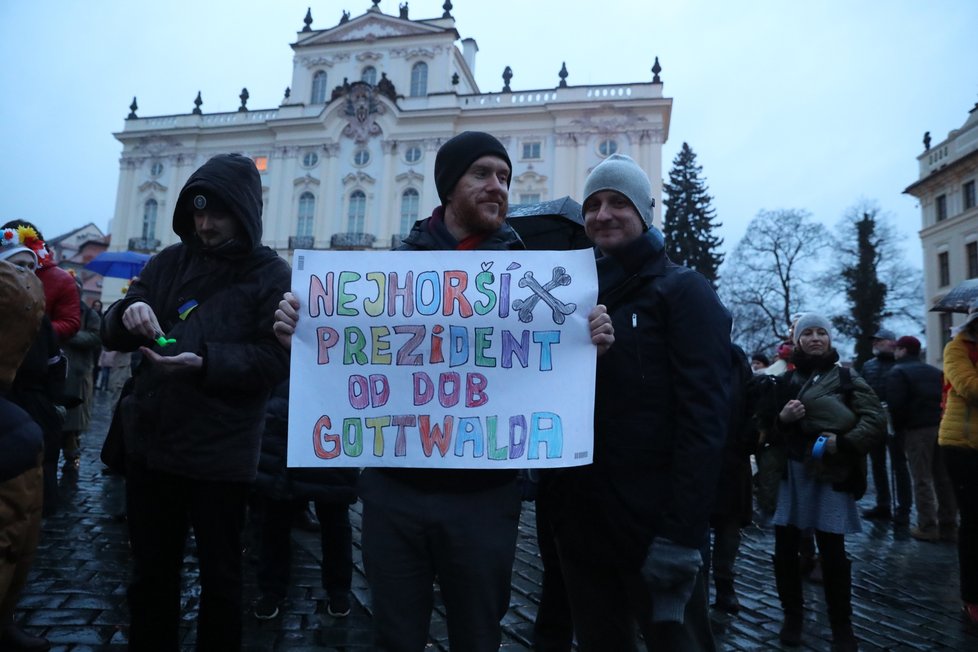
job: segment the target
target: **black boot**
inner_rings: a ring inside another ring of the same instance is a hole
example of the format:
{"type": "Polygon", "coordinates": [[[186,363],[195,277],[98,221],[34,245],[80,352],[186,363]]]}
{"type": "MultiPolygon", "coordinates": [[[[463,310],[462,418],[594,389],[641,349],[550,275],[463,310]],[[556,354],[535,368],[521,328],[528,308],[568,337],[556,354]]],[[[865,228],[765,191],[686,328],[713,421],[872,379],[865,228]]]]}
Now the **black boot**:
{"type": "Polygon", "coordinates": [[[775,555],[773,558],[774,564],[776,584],[784,615],[784,620],[779,635],[780,642],[787,646],[800,646],[802,638],[802,613],[803,603],[801,570],[799,556],[795,555],[785,558],[775,555]]]}
{"type": "Polygon", "coordinates": [[[50,642],[45,638],[33,636],[22,630],[18,625],[11,621],[9,622],[0,629],[0,650],[12,652],[27,651],[45,651],[50,649],[50,642]]]}
{"type": "Polygon", "coordinates": [[[733,579],[714,578],[716,596],[716,600],[713,606],[720,611],[733,615],[738,614],[740,607],[734,588],[733,579]]]}
{"type": "Polygon", "coordinates": [[[851,562],[844,558],[840,560],[823,557],[822,560],[825,595],[832,632],[832,652],[857,652],[858,644],[853,632],[851,621],[851,562]]]}

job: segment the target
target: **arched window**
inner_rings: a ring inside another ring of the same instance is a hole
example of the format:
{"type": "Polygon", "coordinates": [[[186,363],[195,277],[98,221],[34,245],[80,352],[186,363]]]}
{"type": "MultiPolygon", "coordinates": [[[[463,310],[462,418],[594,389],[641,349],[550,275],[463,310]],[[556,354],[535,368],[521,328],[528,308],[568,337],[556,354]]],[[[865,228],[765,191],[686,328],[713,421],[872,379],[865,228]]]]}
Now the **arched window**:
{"type": "Polygon", "coordinates": [[[149,240],[155,239],[156,223],[158,207],[158,202],[154,199],[150,199],[145,202],[142,229],[142,239],[149,240]]]}
{"type": "Polygon", "coordinates": [[[325,71],[320,70],[315,73],[313,78],[311,98],[311,104],[323,104],[326,102],[327,92],[327,75],[325,71]]]}
{"type": "Polygon", "coordinates": [[[360,234],[364,232],[364,224],[366,201],[365,195],[362,191],[358,190],[350,194],[350,199],[348,213],[348,232],[360,234]]]}
{"type": "Polygon", "coordinates": [[[418,62],[412,67],[411,74],[410,96],[417,97],[426,96],[427,92],[427,81],[428,67],[425,62],[418,62]]]}
{"type": "Polygon", "coordinates": [[[298,218],[296,235],[299,237],[311,237],[313,234],[313,226],[315,207],[315,196],[310,192],[303,192],[300,196],[298,204],[298,218]]]}
{"type": "Polygon", "coordinates": [[[363,69],[361,76],[361,81],[371,85],[376,85],[377,79],[377,72],[375,67],[371,66],[368,66],[363,69]]]}
{"type": "Polygon", "coordinates": [[[405,234],[410,232],[419,215],[419,195],[418,191],[412,188],[407,188],[402,195],[401,205],[400,233],[405,234]]]}

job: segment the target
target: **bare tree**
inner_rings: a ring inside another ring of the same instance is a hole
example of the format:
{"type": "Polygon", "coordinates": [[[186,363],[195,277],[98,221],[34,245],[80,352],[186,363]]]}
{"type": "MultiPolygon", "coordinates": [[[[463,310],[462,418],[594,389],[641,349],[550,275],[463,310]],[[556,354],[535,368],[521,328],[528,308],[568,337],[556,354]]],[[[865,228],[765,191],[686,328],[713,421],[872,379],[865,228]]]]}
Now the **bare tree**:
{"type": "Polygon", "coordinates": [[[748,351],[769,350],[788,337],[793,315],[805,309],[822,309],[808,304],[806,300],[817,287],[819,273],[817,255],[831,244],[831,237],[824,226],[814,221],[806,210],[782,209],[773,211],[761,211],[749,225],[747,231],[724,266],[722,294],[734,318],[733,339],[748,351]]]}

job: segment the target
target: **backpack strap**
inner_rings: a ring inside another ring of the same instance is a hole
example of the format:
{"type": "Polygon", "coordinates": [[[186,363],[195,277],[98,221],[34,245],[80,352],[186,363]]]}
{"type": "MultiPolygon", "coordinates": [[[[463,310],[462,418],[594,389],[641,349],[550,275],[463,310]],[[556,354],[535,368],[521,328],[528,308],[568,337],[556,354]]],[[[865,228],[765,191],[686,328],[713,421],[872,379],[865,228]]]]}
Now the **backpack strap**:
{"type": "Polygon", "coordinates": [[[839,366],[839,372],[840,382],[839,391],[843,396],[843,400],[846,406],[850,407],[851,403],[851,399],[854,392],[855,386],[852,380],[852,373],[850,368],[842,366],[839,366]]]}

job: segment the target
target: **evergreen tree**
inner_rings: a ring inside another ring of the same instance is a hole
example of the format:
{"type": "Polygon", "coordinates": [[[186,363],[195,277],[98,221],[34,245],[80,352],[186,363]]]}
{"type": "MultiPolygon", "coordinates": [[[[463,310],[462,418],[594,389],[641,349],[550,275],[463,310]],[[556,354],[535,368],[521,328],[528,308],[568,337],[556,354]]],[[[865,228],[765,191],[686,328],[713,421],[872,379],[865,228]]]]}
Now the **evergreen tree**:
{"type": "Polygon", "coordinates": [[[664,190],[667,196],[665,200],[664,231],[668,256],[675,262],[699,271],[716,287],[718,279],[718,270],[725,256],[718,249],[724,241],[713,233],[722,224],[715,221],[715,211],[711,205],[712,197],[708,194],[705,180],[701,179],[702,167],[696,164],[696,155],[685,141],[674,160],[668,183],[664,184],[664,190]]]}
{"type": "Polygon", "coordinates": [[[861,218],[849,221],[849,234],[855,236],[855,242],[839,247],[845,262],[841,274],[848,305],[848,314],[833,318],[833,324],[842,334],[855,338],[856,367],[861,368],[862,364],[873,357],[871,335],[877,332],[886,313],[888,287],[880,279],[877,271],[882,261],[882,246],[884,239],[878,231],[876,210],[863,211],[861,218]]]}

